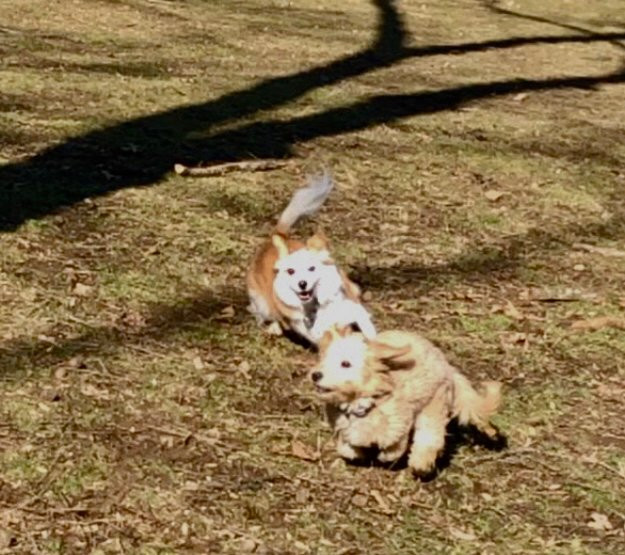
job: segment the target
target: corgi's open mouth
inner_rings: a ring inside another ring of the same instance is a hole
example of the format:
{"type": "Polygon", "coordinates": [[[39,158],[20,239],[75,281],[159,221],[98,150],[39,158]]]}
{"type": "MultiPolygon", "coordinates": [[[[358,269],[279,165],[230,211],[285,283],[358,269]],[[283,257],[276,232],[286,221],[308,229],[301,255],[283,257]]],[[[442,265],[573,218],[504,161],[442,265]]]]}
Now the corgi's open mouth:
{"type": "Polygon", "coordinates": [[[331,393],[332,391],[332,389],[315,384],[315,387],[318,393],[320,394],[324,394],[331,393]]]}
{"type": "Polygon", "coordinates": [[[302,302],[308,302],[312,300],[314,291],[311,288],[310,290],[297,292],[297,294],[299,298],[302,302]]]}

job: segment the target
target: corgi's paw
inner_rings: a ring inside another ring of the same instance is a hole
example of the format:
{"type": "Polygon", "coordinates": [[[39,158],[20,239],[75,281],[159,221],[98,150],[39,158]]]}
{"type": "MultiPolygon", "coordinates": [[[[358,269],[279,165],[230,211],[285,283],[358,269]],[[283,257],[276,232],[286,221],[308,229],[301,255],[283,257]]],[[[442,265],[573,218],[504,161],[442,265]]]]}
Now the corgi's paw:
{"type": "Polygon", "coordinates": [[[276,336],[280,336],[284,334],[282,328],[279,323],[274,321],[265,327],[264,330],[267,334],[276,336]]]}

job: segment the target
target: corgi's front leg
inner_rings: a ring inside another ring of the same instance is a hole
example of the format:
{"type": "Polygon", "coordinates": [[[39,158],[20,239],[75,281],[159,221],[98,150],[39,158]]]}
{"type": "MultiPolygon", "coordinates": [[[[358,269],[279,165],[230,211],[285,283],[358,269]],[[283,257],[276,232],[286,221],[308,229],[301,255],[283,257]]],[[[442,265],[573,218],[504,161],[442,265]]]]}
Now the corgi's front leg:
{"type": "Polygon", "coordinates": [[[257,323],[262,329],[264,331],[270,335],[282,335],[283,331],[282,327],[273,314],[269,307],[269,304],[263,295],[252,289],[248,289],[248,294],[250,299],[250,303],[248,306],[248,311],[254,315],[257,323]]]}

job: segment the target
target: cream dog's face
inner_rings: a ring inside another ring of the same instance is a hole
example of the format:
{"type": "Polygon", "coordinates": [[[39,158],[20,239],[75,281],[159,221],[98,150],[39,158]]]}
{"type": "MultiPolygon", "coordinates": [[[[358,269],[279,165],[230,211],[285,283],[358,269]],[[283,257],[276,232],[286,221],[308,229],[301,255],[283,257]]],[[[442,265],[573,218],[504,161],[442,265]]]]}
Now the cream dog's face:
{"type": "Polygon", "coordinates": [[[392,384],[387,371],[394,369],[393,360],[407,356],[409,346],[399,348],[383,344],[376,341],[367,341],[362,334],[352,332],[350,328],[337,329],[333,328],[324,335],[320,345],[320,360],[316,367],[312,369],[310,376],[321,399],[327,402],[336,403],[349,402],[357,398],[368,396],[376,396],[392,391],[392,384]]]}

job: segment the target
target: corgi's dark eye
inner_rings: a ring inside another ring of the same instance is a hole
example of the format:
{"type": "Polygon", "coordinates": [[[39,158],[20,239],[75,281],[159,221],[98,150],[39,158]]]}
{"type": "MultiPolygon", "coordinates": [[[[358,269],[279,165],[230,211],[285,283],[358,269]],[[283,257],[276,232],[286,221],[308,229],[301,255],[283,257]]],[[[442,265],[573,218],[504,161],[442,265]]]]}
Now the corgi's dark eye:
{"type": "Polygon", "coordinates": [[[293,275],[295,272],[295,270],[291,268],[289,268],[286,270],[289,275],[293,275]]]}
{"type": "Polygon", "coordinates": [[[316,266],[312,266],[307,269],[311,272],[314,272],[316,268],[314,267],[316,266]]]}
{"type": "Polygon", "coordinates": [[[350,368],[352,366],[350,362],[346,360],[343,360],[341,363],[341,367],[346,368],[350,368]]]}

